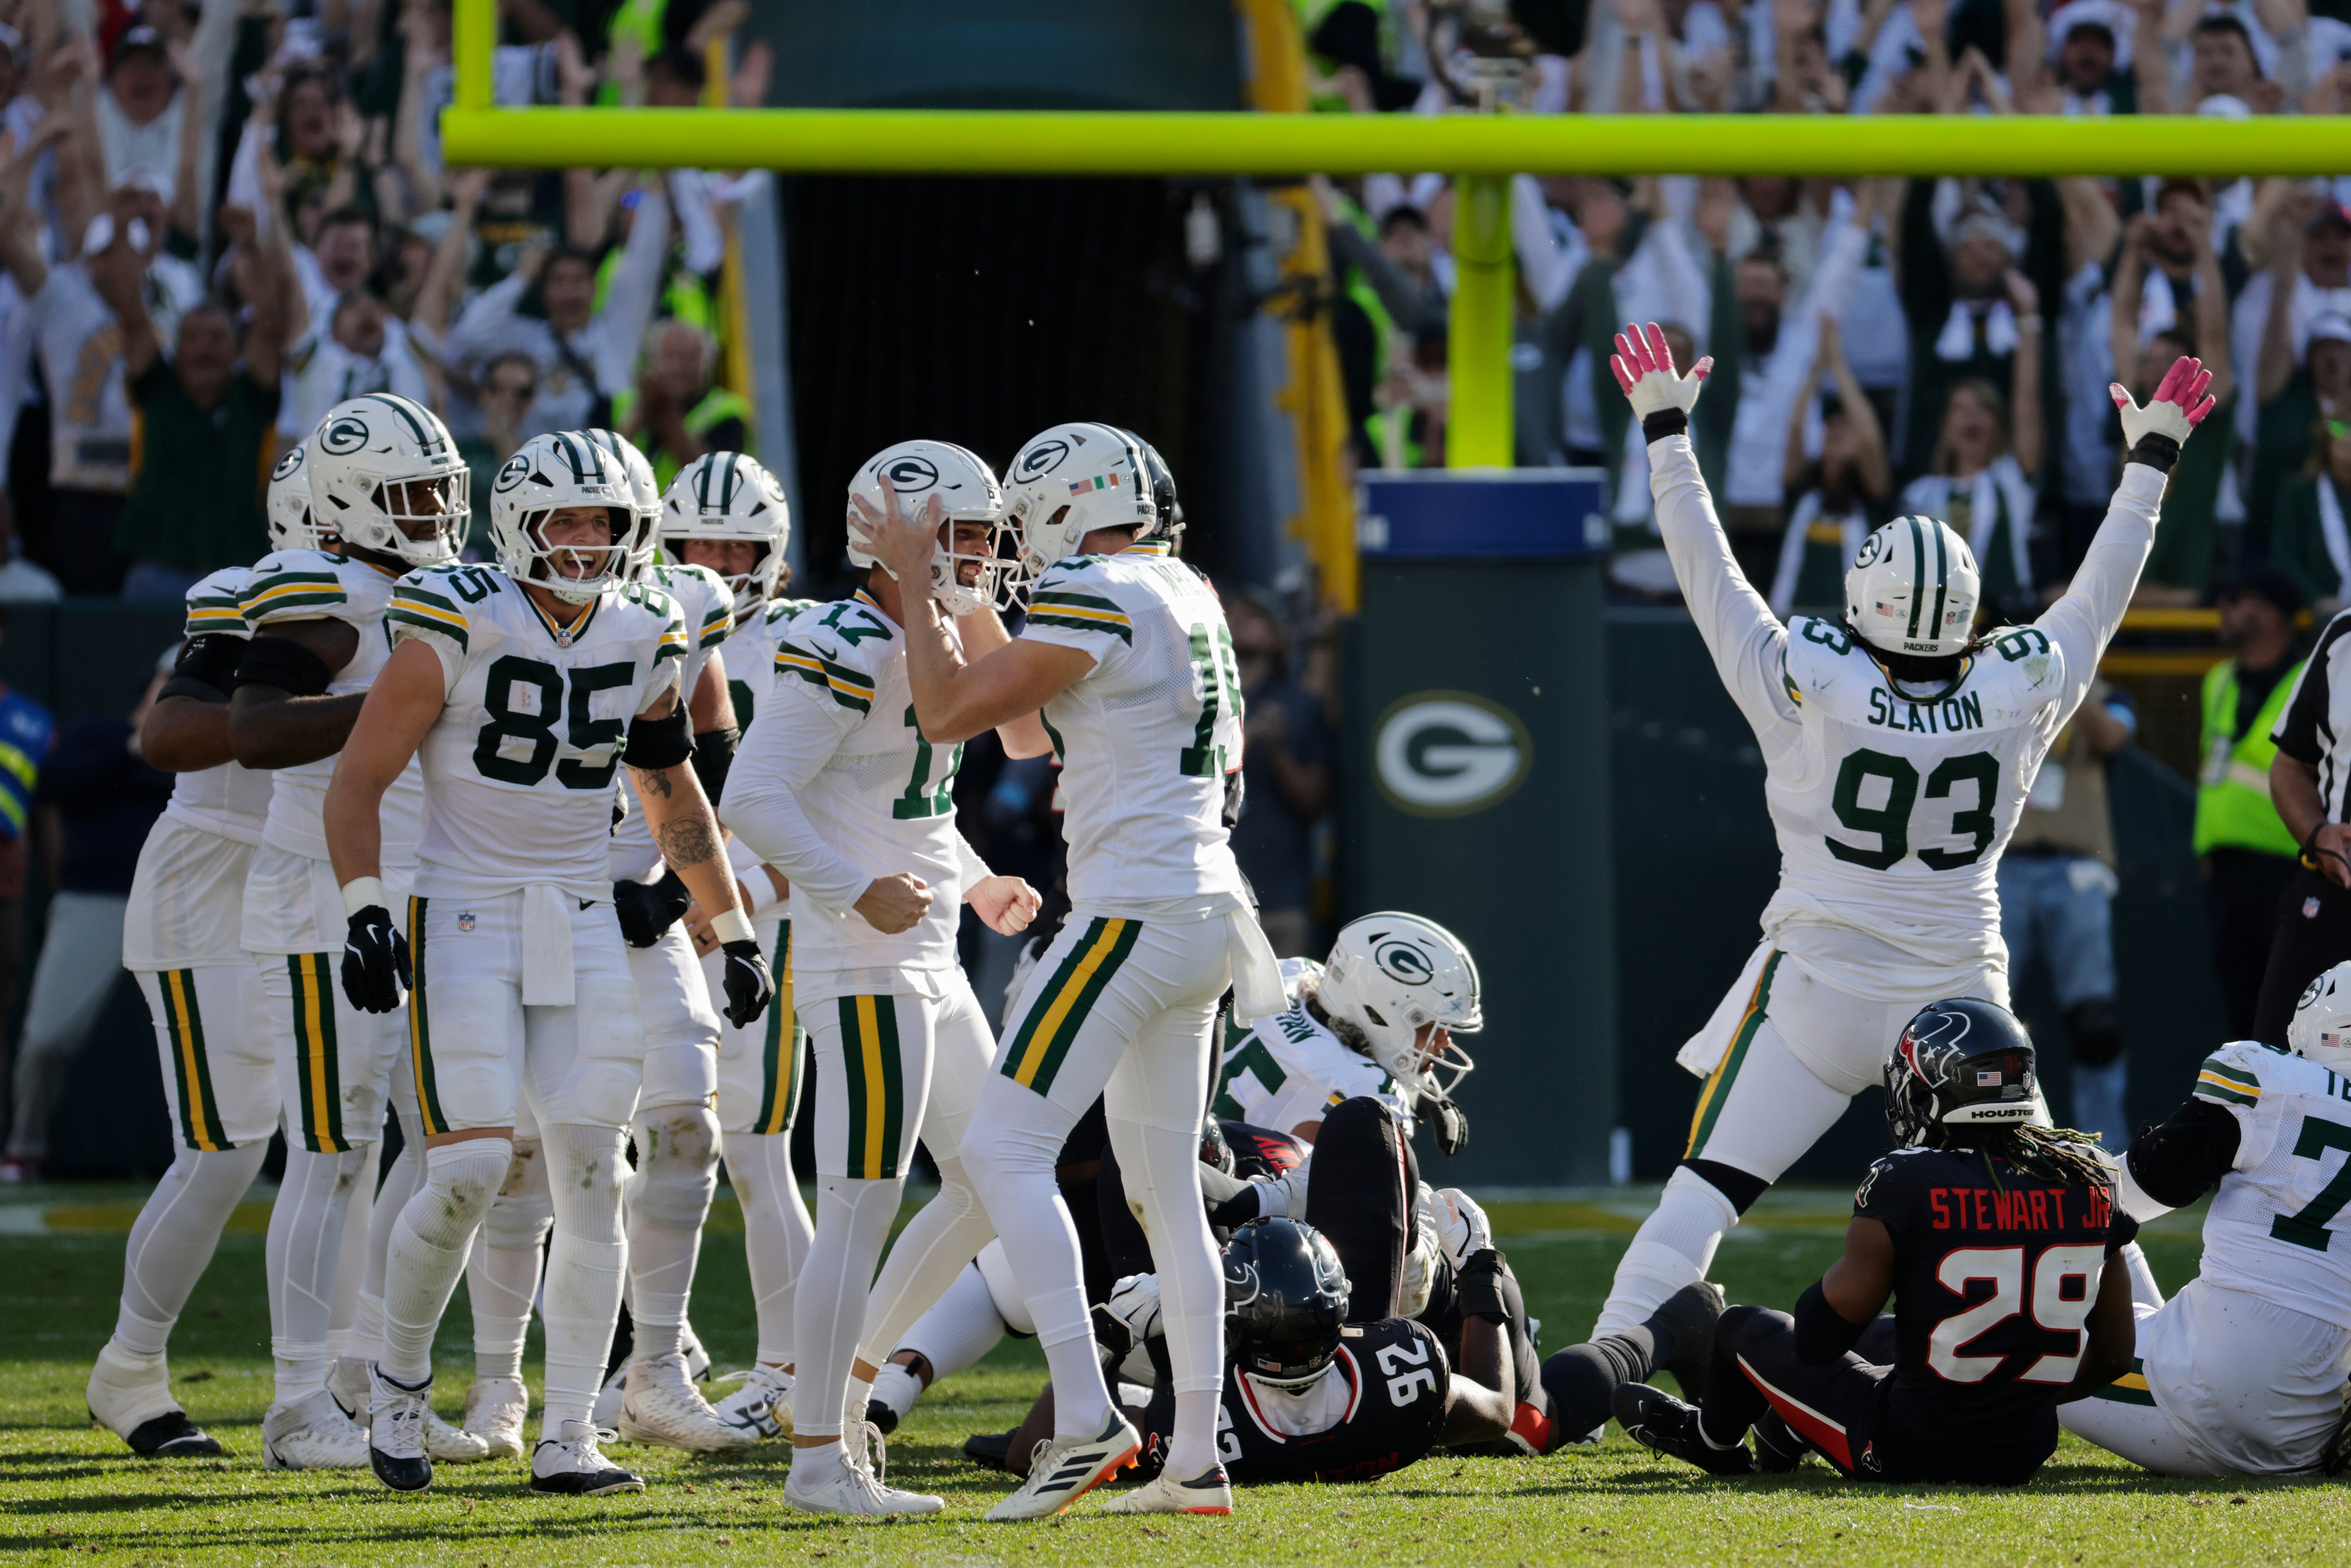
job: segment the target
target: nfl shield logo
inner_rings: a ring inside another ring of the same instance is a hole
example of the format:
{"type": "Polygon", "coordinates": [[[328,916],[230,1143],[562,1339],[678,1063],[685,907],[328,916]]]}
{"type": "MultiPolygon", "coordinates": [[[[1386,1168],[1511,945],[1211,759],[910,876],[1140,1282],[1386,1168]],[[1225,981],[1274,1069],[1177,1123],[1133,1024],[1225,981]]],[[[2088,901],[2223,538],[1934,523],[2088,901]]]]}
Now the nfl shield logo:
{"type": "Polygon", "coordinates": [[[2320,907],[2320,899],[2314,895],[2305,897],[2302,906],[2302,916],[2306,919],[2313,919],[2318,915],[2320,907]]]}
{"type": "Polygon", "coordinates": [[[462,933],[470,933],[475,929],[476,918],[473,913],[461,913],[457,917],[456,923],[458,930],[462,933]]]}

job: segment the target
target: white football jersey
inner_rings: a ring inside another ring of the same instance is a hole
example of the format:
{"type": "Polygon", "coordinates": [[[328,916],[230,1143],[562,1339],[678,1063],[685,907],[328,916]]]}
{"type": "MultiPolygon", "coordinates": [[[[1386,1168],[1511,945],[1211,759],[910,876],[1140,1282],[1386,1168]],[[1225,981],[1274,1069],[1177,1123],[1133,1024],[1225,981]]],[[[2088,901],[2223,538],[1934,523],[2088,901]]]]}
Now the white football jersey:
{"type": "Polygon", "coordinates": [[[1155,544],[1136,545],[1111,557],[1070,557],[1045,571],[1033,591],[1023,639],[1079,649],[1095,659],[1093,668],[1047,703],[1042,716],[1062,766],[1068,891],[1075,907],[1088,910],[1145,909],[1191,900],[1211,908],[1235,906],[1245,887],[1222,819],[1228,775],[1240,769],[1243,705],[1236,656],[1220,603],[1204,579],[1155,544]]]}
{"type": "MultiPolygon", "coordinates": [[[[164,816],[250,846],[260,843],[273,791],[271,772],[249,768],[233,761],[214,768],[179,773],[164,816]]],[[[213,571],[190,588],[186,596],[187,615],[183,635],[189,639],[216,635],[245,639],[249,634],[241,610],[242,593],[250,576],[249,568],[233,567],[213,571]]]]}
{"type": "MultiPolygon", "coordinates": [[[[396,578],[381,568],[318,550],[297,549],[269,553],[253,566],[240,600],[241,616],[249,635],[259,635],[274,623],[321,619],[344,620],[358,629],[359,642],[352,658],[330,681],[327,694],[340,695],[368,691],[391,653],[384,618],[396,578]]],[[[333,755],[276,771],[263,840],[269,844],[317,860],[329,859],[321,818],[323,800],[338,760],[333,755]]],[[[396,868],[413,864],[422,822],[423,784],[413,762],[386,792],[381,808],[382,864],[396,868]]]]}
{"type": "Polygon", "coordinates": [[[1311,959],[1291,958],[1280,962],[1281,980],[1292,1004],[1286,1011],[1232,1027],[1225,1040],[1221,1087],[1211,1106],[1218,1116],[1288,1134],[1302,1123],[1319,1122],[1331,1108],[1352,1097],[1377,1097],[1401,1118],[1408,1134],[1413,1124],[1410,1104],[1378,1062],[1351,1048],[1308,1010],[1302,993],[1309,980],[1319,979],[1323,967],[1311,959]]]}
{"type": "Polygon", "coordinates": [[[791,619],[823,601],[779,598],[768,601],[738,622],[729,641],[726,666],[737,726],[746,732],[774,686],[776,648],[791,619]]]}
{"type": "Polygon", "coordinates": [[[1780,885],[1761,921],[1768,940],[1838,989],[1869,1001],[1923,1004],[2006,967],[1996,886],[1996,868],[2049,744],[2084,698],[2150,549],[2167,476],[2145,465],[2126,464],[2106,517],[2066,592],[2030,626],[2000,631],[1964,662],[1955,681],[1929,691],[1901,691],[1839,622],[1803,617],[1783,626],[1741,574],[1715,517],[1687,436],[1676,434],[1650,444],[1651,480],[1660,531],[1688,607],[1728,690],[1756,734],[1766,768],[1766,797],[1783,859],[1780,885]]]}
{"type": "Polygon", "coordinates": [[[611,805],[630,723],[676,681],[693,637],[675,601],[660,589],[640,583],[609,591],[588,606],[584,622],[567,627],[541,610],[511,577],[488,566],[448,566],[416,571],[400,580],[387,619],[395,640],[421,639],[440,655],[447,685],[444,710],[420,747],[426,805],[416,884],[419,896],[493,897],[535,884],[551,885],[580,900],[610,902],[611,805]]]}
{"type": "MultiPolygon", "coordinates": [[[[727,643],[735,628],[732,609],[733,593],[713,571],[702,567],[658,564],[650,569],[644,580],[674,600],[693,639],[681,670],[681,700],[690,701],[711,651],[727,643]]],[[[618,784],[618,803],[624,815],[611,831],[611,868],[612,878],[648,882],[660,880],[664,865],[632,789],[623,778],[618,784]]]]}
{"type": "Polygon", "coordinates": [[[951,792],[964,747],[928,743],[915,723],[907,676],[904,631],[862,590],[849,599],[810,606],[792,618],[778,638],[771,687],[729,779],[730,800],[747,771],[787,787],[821,845],[790,841],[756,811],[731,824],[760,857],[789,877],[794,967],[804,1000],[829,973],[859,972],[864,984],[887,985],[889,976],[935,975],[953,967],[967,867],[951,792]],[[925,918],[904,933],[882,934],[850,907],[873,878],[911,872],[935,894],[925,918]]]}
{"type": "Polygon", "coordinates": [[[2194,1097],[2227,1108],[2240,1124],[2240,1143],[2231,1170],[2221,1178],[2204,1223],[2200,1276],[2210,1283],[2255,1295],[2278,1305],[2351,1330],[2351,1083],[2314,1061],[2254,1041],[2224,1045],[2202,1062],[2194,1097]]]}

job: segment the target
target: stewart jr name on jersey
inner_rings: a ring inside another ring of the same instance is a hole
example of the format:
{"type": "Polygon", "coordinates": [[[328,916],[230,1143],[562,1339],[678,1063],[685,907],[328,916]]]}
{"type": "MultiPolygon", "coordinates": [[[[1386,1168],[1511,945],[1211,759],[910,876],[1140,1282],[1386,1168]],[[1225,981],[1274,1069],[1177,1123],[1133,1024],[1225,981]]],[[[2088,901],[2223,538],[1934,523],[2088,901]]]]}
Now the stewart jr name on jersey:
{"type": "Polygon", "coordinates": [[[420,748],[426,802],[416,890],[421,896],[494,897],[535,884],[551,885],[581,901],[609,902],[612,793],[631,722],[676,683],[694,638],[674,599],[644,583],[608,590],[569,627],[541,611],[513,578],[490,566],[448,566],[423,570],[400,580],[387,618],[394,640],[421,639],[441,658],[445,684],[444,707],[420,748]]]}
{"type": "MultiPolygon", "coordinates": [[[[265,635],[274,624],[329,618],[349,622],[358,632],[357,647],[349,663],[333,674],[326,692],[334,696],[368,691],[391,653],[385,621],[396,575],[376,566],[319,550],[297,549],[269,553],[253,566],[239,600],[239,612],[247,636],[265,635]]],[[[332,754],[308,763],[276,769],[263,838],[266,844],[316,860],[329,859],[322,821],[323,800],[338,758],[332,754]]],[[[422,776],[413,759],[383,795],[381,811],[382,862],[394,868],[414,862],[423,806],[422,776]]]]}
{"type": "Polygon", "coordinates": [[[1204,578],[1155,543],[1134,545],[1113,556],[1072,556],[1048,569],[1035,586],[1022,638],[1079,650],[1093,657],[1093,668],[1047,703],[1042,717],[1062,766],[1068,892],[1078,909],[1149,911],[1188,900],[1209,913],[1239,906],[1244,885],[1223,820],[1227,775],[1241,768],[1243,706],[1237,659],[1220,603],[1204,578]]]}
{"type": "MultiPolygon", "coordinates": [[[[709,568],[656,563],[642,580],[649,587],[666,594],[675,604],[693,643],[681,663],[680,701],[690,703],[712,651],[729,642],[735,630],[732,591],[709,568]]],[[[618,810],[623,814],[611,831],[611,870],[613,878],[650,883],[660,880],[664,871],[663,858],[652,841],[650,828],[625,779],[616,784],[618,810]]]]}

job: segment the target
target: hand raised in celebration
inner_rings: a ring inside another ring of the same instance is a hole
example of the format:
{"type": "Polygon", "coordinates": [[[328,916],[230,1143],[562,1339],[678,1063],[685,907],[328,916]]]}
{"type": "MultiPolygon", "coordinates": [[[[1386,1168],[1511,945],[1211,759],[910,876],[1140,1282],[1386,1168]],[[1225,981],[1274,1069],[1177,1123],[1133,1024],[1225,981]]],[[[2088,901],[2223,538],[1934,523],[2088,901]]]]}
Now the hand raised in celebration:
{"type": "Polygon", "coordinates": [[[1615,350],[1610,360],[1611,370],[1631,403],[1635,418],[1645,420],[1651,414],[1672,408],[1687,414],[1696,402],[1703,382],[1714,365],[1710,356],[1700,358],[1686,375],[1677,373],[1663,329],[1653,321],[1645,329],[1632,323],[1614,338],[1615,350]]]}
{"type": "Polygon", "coordinates": [[[2119,412],[2126,445],[2135,447],[2142,437],[2154,434],[2183,444],[2197,425],[2212,412],[2216,402],[2208,392],[2212,378],[2198,358],[2184,356],[2175,361],[2161,381],[2151,401],[2142,408],[2121,383],[2110,383],[2109,392],[2119,412]]]}

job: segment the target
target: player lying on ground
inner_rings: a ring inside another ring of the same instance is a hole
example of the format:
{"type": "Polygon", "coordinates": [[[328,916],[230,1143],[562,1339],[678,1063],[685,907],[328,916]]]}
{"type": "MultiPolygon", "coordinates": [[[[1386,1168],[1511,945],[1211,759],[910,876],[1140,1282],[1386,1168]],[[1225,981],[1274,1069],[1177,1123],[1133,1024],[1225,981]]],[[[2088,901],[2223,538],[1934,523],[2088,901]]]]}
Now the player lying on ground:
{"type": "MultiPolygon", "coordinates": [[[[1858,1189],[1844,1255],[1799,1301],[1793,1314],[1752,1306],[1731,1307],[1719,1321],[1703,1399],[1696,1407],[1638,1382],[1616,1389],[1614,1413],[1636,1441],[1722,1476],[1753,1469],[1745,1435],[1768,1411],[1851,1479],[2014,1485],[2029,1480],[2057,1446],[2057,1406],[2084,1398],[2128,1369],[2134,1339],[2128,1270],[2109,1265],[2136,1235],[2136,1223],[2115,1205],[2112,1175],[2094,1147],[2030,1122],[2038,1102],[2033,1047],[2008,1010],[1976,998],[1933,1003],[1912,1021],[1884,1067],[1887,1115],[1898,1147],[1875,1164],[1858,1189]],[[1893,1295],[1892,1364],[1876,1364],[1854,1351],[1893,1295]]],[[[1792,1467],[1802,1448],[1767,1455],[1767,1468],[1792,1467]]]]}
{"type": "Polygon", "coordinates": [[[1782,867],[1780,889],[1762,914],[1763,939],[1729,995],[1677,1060],[1705,1080],[1683,1160],[1619,1265],[1594,1337],[1623,1333],[1708,1270],[1723,1232],[1877,1079],[1886,1044],[1920,1008],[1940,997],[1976,996],[2004,1003],[2009,991],[1996,884],[1997,864],[2043,755],[2084,696],[2148,554],[2168,476],[2184,441],[2212,406],[2198,361],[2178,360],[2146,408],[2114,387],[2128,455],[2108,513],[2066,592],[2031,625],[1976,634],[1981,581],[1969,541],[1935,518],[1902,517],[1865,539],[1848,571],[1843,620],[1801,617],[1784,627],[1741,574],[1714,512],[1686,430],[1710,361],[1680,374],[1656,326],[1620,335],[1613,367],[1647,437],[1656,516],[1677,580],[1722,679],[1758,737],[1782,867]]]}
{"type": "Polygon", "coordinates": [[[2118,1202],[2135,1219],[2148,1220],[2218,1189],[2205,1219],[2199,1274],[2167,1302],[2143,1265],[2131,1271],[2138,1353],[2130,1375],[2060,1411],[2065,1428],[2159,1473],[2179,1475],[2343,1473],[2351,1459],[2351,1412],[2344,1405],[2351,1367],[2351,962],[2330,968],[2305,988],[2288,1028],[2291,1053],[2252,1041],[2226,1044],[2202,1063],[2191,1095],[2165,1123],[2141,1131],[2117,1176],[2118,1202]]]}

